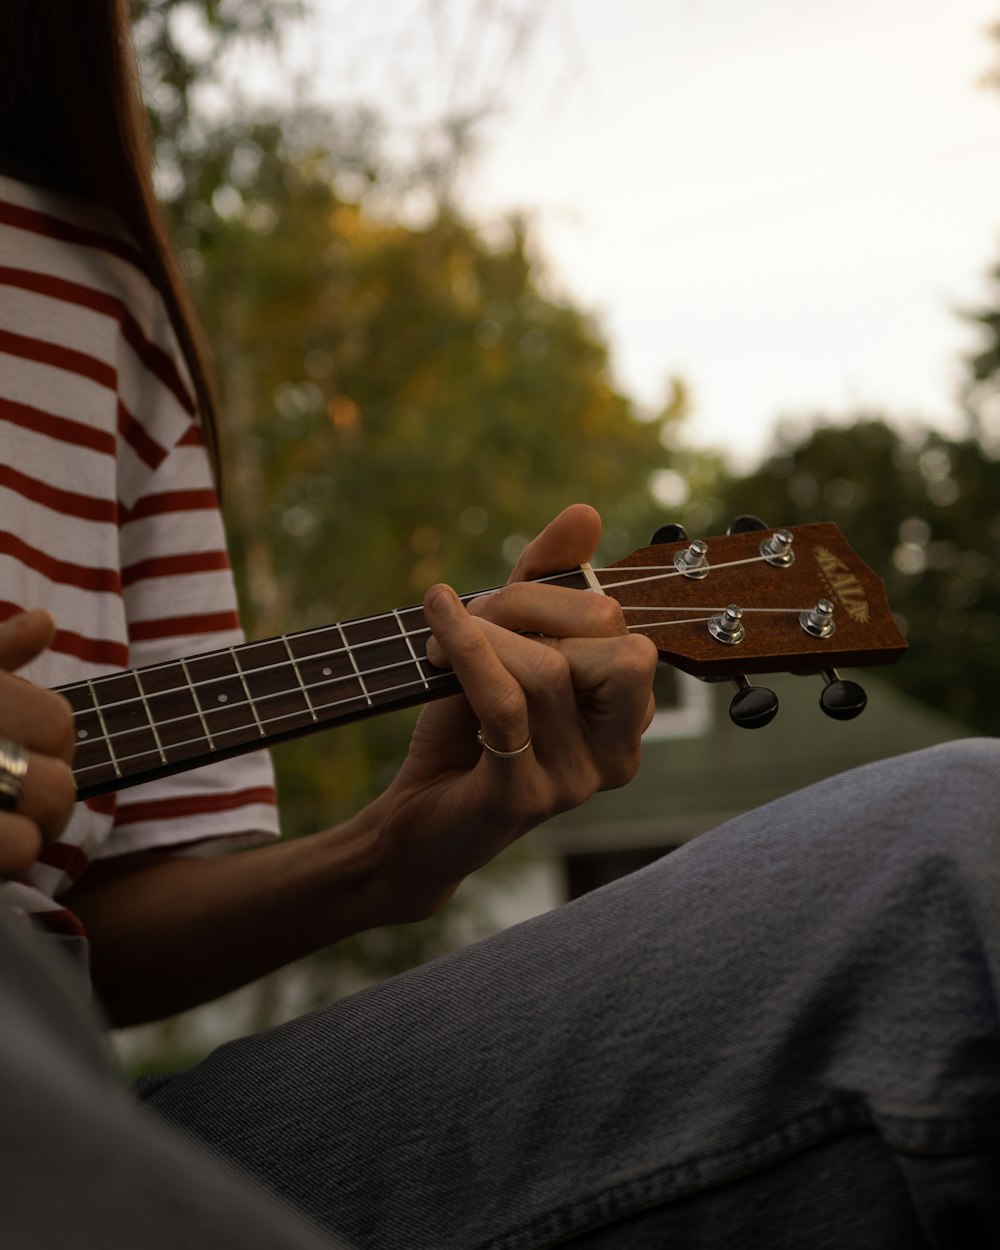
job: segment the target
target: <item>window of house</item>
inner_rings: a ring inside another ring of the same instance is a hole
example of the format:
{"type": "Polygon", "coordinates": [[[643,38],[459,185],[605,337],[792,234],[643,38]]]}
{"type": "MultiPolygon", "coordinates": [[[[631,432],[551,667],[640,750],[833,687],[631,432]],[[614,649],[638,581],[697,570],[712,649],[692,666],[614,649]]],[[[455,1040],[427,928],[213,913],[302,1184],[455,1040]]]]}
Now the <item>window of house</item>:
{"type": "Polygon", "coordinates": [[[645,736],[647,740],[698,736],[709,731],[711,710],[708,685],[668,664],[659,664],[654,680],[653,691],[656,702],[656,711],[645,736]]]}
{"type": "Polygon", "coordinates": [[[571,853],[563,856],[563,867],[566,901],[571,901],[599,887],[648,865],[676,848],[672,846],[649,846],[640,848],[618,848],[601,852],[571,853]]]}

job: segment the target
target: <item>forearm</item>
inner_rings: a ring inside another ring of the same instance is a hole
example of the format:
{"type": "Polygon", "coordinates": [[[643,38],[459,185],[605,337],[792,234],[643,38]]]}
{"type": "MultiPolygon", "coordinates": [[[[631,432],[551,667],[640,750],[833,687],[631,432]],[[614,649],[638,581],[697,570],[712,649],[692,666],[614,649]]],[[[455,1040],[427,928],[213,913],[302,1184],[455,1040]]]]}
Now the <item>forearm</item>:
{"type": "Polygon", "coordinates": [[[219,858],[189,858],[153,852],[96,863],[65,900],[86,925],[92,948],[92,968],[96,990],[114,1024],[124,1025],[162,1017],[205,1002],[344,937],[393,919],[393,902],[386,896],[379,864],[378,840],[371,821],[363,814],[345,824],[313,836],[219,858]]]}

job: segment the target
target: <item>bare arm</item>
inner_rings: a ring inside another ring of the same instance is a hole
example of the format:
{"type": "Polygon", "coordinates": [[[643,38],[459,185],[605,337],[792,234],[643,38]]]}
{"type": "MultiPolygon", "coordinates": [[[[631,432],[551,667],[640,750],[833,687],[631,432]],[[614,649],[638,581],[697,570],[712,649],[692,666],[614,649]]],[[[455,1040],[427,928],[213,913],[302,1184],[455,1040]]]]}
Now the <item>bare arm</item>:
{"type": "Polygon", "coordinates": [[[348,935],[390,921],[385,899],[379,897],[380,877],[373,834],[361,816],[344,825],[306,838],[215,858],[183,858],[160,852],[140,852],[94,863],[64,900],[85,924],[91,945],[91,972],[100,998],[113,1023],[123,1025],[158,1018],[205,1002],[348,935]]]}
{"type": "Polygon", "coordinates": [[[465,693],[424,709],[402,769],[383,795],[346,824],[304,839],[219,859],[181,859],[152,853],[127,856],[91,867],[66,900],[87,925],[93,945],[95,980],[113,1019],[121,1023],[166,1014],[215,996],[348,934],[377,925],[421,918],[442,907],[463,879],[528,829],[600,790],[625,783],[638,765],[640,736],[650,717],[655,652],[649,641],[628,634],[616,603],[601,596],[520,581],[590,558],[600,525],[591,509],[575,508],[561,515],[526,551],[509,586],[466,610],[449,587],[434,587],[424,601],[434,638],[429,657],[455,669],[465,693]],[[475,736],[480,725],[487,741],[501,750],[514,750],[531,738],[531,749],[507,760],[480,749],[475,736]]]}

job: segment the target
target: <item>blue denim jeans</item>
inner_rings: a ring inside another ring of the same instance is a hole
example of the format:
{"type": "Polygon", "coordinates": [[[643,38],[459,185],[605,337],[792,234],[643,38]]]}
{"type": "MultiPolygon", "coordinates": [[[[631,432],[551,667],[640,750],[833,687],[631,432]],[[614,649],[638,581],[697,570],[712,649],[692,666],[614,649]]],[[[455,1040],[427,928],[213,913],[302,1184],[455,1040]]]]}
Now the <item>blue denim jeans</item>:
{"type": "MultiPolygon", "coordinates": [[[[129,1246],[171,1245],[210,1210],[215,1234],[233,1212],[233,1242],[196,1238],[188,1244],[257,1246],[242,1229],[281,1215],[261,1195],[268,1192],[336,1237],[365,1250],[522,1250],[561,1245],[587,1250],[715,1247],[988,1250],[1000,1242],[1000,742],[970,740],[858,769],[739,818],[644,870],[556,911],[267,1033],[227,1045],[190,1071],[146,1083],[143,1115],[116,1113],[96,1171],[86,1150],[59,1160],[55,1203],[75,1192],[86,1210],[112,1175],[132,1177],[165,1237],[129,1246]],[[243,1206],[234,1208],[234,1182],[209,1157],[245,1177],[243,1206]],[[186,1135],[196,1168],[165,1126],[186,1135]],[[190,1211],[178,1195],[195,1172],[190,1211]]],[[[88,1088],[92,1116],[108,1081],[78,1061],[78,1076],[46,1091],[47,1120],[81,1140],[78,1087],[88,1088]]],[[[0,1093],[26,1067],[0,1019],[0,1093]]],[[[76,1047],[80,1026],[41,1018],[34,1032],[59,1048],[76,1047]]],[[[269,1244],[296,1246],[311,1234],[290,1223],[295,1233],[269,1244]]],[[[30,1167],[32,1133],[22,1125],[22,1166],[30,1167]]],[[[12,1174],[0,1168],[2,1210],[12,1174]]],[[[48,1067],[35,1061],[23,1090],[48,1067]]]]}
{"type": "Polygon", "coordinates": [[[0,1247],[10,1250],[246,1250],[347,1250],[342,1242],[308,1227],[305,1220],[189,1141],[144,1120],[112,1064],[78,967],[27,932],[22,921],[0,908],[0,1247]]]}
{"type": "Polygon", "coordinates": [[[146,1105],[364,1250],[527,1250],[564,1243],[590,1247],[705,1246],[997,1247],[1000,1239],[1000,742],[972,739],[864,768],[803,791],[726,825],[644,870],[558,910],[266,1034],[228,1045],[190,1072],[161,1083],[146,1105]]]}

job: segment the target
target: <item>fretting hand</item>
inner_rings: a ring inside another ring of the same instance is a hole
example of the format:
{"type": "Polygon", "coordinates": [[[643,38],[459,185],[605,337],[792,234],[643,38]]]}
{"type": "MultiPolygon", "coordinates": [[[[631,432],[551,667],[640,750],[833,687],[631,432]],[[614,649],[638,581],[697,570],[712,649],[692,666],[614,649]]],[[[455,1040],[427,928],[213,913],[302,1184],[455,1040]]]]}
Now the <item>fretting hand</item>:
{"type": "Polygon", "coordinates": [[[34,686],[14,675],[14,671],[43,651],[53,639],[54,624],[46,612],[36,611],[13,617],[0,625],[0,752],[5,763],[5,784],[0,801],[0,876],[16,876],[26,871],[36,858],[45,840],[57,837],[69,819],[76,791],[68,765],[73,749],[72,718],[66,701],[51,692],[34,686]]]}
{"type": "Polygon", "coordinates": [[[526,548],[507,586],[464,607],[452,589],[440,585],[430,589],[423,604],[432,635],[427,654],[435,665],[454,668],[465,693],[423,709],[406,760],[387,792],[367,810],[379,833],[384,871],[394,883],[393,919],[430,914],[450,896],[461,880],[533,826],[584,801],[596,791],[626,784],[638,769],[641,735],[653,714],[652,679],[658,657],[650,641],[627,631],[618,603],[604,596],[525,580],[568,569],[592,557],[601,523],[593,509],[580,505],[564,511],[526,548]]]}
{"type": "Polygon", "coordinates": [[[353,933],[427,916],[446,902],[461,881],[532,826],[583,801],[596,790],[621,785],[638,766],[641,733],[651,717],[655,647],[646,639],[628,634],[618,604],[603,595],[522,581],[571,568],[590,558],[599,536],[600,520],[590,508],[576,507],[559,516],[526,550],[509,585],[464,607],[449,587],[433,587],[425,598],[431,663],[454,668],[465,692],[432,704],[421,713],[405,763],[384,794],[352,818],[315,834],[225,857],[174,856],[152,851],[99,859],[64,898],[88,929],[103,1003],[121,1024],[168,1014],[204,1001],[353,933]],[[476,742],[479,729],[493,751],[518,753],[499,757],[476,742]]]}

